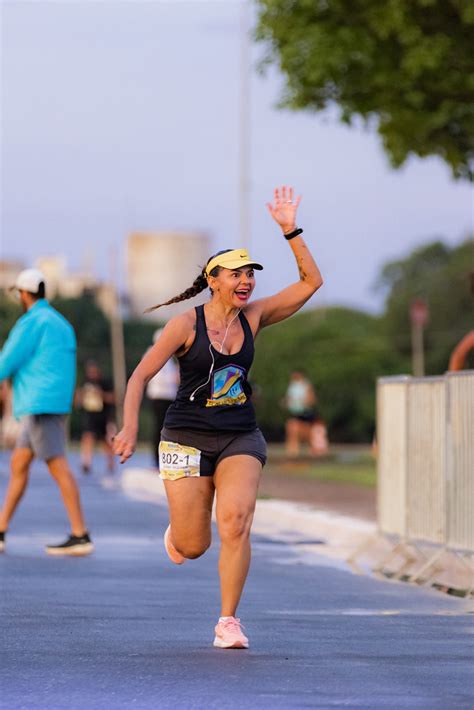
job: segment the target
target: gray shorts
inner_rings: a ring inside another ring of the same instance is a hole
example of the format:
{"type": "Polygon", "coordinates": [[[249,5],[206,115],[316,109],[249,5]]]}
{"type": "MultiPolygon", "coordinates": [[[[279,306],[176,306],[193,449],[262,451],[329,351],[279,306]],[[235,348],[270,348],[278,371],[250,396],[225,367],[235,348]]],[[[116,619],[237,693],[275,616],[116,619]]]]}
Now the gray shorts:
{"type": "Polygon", "coordinates": [[[22,418],[19,435],[18,435],[15,448],[27,448],[33,451],[35,457],[47,461],[53,458],[65,455],[66,451],[65,442],[66,444],[66,415],[48,414],[39,414],[37,415],[29,415],[22,418]]]}
{"type": "Polygon", "coordinates": [[[161,441],[173,442],[184,446],[193,447],[200,451],[200,476],[210,476],[214,475],[218,463],[225,458],[236,455],[246,455],[254,457],[264,466],[267,458],[267,448],[265,440],[259,428],[249,432],[214,432],[190,430],[163,428],[161,432],[161,441]]]}

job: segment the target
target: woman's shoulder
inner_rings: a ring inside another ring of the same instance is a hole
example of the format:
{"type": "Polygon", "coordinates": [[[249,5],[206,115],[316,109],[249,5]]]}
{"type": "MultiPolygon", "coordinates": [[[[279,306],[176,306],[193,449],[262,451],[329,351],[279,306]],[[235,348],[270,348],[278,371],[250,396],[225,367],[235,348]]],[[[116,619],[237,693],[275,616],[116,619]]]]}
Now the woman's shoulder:
{"type": "Polygon", "coordinates": [[[172,317],[164,328],[182,329],[191,328],[195,325],[196,321],[196,308],[191,308],[178,315],[172,317]]]}
{"type": "Polygon", "coordinates": [[[171,332],[175,338],[177,337],[181,344],[175,351],[175,356],[180,357],[188,351],[194,341],[196,333],[196,312],[195,308],[191,308],[180,314],[171,318],[166,325],[164,330],[167,330],[171,332]]]}

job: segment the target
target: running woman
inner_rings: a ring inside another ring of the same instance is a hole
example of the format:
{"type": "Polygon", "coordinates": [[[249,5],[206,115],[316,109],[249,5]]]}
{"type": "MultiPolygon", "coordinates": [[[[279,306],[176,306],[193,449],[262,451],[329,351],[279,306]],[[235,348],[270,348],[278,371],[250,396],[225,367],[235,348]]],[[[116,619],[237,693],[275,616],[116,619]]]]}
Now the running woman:
{"type": "Polygon", "coordinates": [[[255,286],[255,271],[264,268],[251,258],[245,249],[228,250],[211,257],[191,287],[181,294],[154,308],[189,299],[209,287],[211,296],[208,302],[171,319],[153,348],[146,353],[129,380],[124,405],[124,426],[114,440],[114,449],[122,464],[132,455],[137,441],[139,408],[146,384],[174,354],[178,358],[180,369],[180,386],[176,399],[167,412],[160,442],[160,476],[164,482],[169,507],[170,523],[165,533],[164,544],[169,557],[176,564],[200,557],[211,544],[211,513],[215,494],[217,524],[221,545],[219,563],[222,611],[215,629],[214,646],[221,648],[248,648],[249,644],[236,613],[250,565],[250,533],[261,472],[266,460],[266,442],[258,429],[247,376],[254,357],[254,341],[260,329],[286,319],[299,310],[322,284],[321,274],[296,225],[296,214],[301,197],[293,198],[293,187],[274,190],[274,203],[267,206],[271,215],[280,227],[294,255],[299,273],[299,280],[273,296],[249,302],[255,286]]]}

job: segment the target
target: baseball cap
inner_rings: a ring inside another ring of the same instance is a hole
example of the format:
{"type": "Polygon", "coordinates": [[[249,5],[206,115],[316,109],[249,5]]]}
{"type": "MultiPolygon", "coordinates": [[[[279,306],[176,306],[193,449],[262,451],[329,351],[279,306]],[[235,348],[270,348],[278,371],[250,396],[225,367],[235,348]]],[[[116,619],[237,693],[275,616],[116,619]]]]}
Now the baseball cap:
{"type": "Polygon", "coordinates": [[[45,277],[43,273],[36,269],[27,269],[20,272],[17,277],[15,282],[14,289],[27,291],[34,294],[38,293],[40,284],[41,282],[45,283],[45,277]]]}
{"type": "Polygon", "coordinates": [[[241,268],[250,265],[254,267],[254,269],[263,270],[263,266],[251,259],[247,249],[237,249],[235,250],[227,251],[212,258],[206,267],[205,274],[208,277],[212,269],[218,266],[232,270],[241,268]]]}

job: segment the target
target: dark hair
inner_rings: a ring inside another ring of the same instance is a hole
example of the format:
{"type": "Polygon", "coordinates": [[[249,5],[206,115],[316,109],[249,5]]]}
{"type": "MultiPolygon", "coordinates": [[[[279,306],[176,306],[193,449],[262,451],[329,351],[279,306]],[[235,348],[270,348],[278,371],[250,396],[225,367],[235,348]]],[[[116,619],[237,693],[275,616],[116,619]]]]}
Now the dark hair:
{"type": "Polygon", "coordinates": [[[38,290],[36,293],[32,292],[27,292],[36,300],[37,300],[45,298],[45,282],[41,281],[38,286],[38,290]]]}
{"type": "MultiPolygon", "coordinates": [[[[165,306],[180,302],[195,297],[205,289],[208,285],[206,275],[206,269],[211,260],[220,255],[233,250],[227,249],[218,252],[210,257],[207,261],[201,272],[194,281],[192,285],[180,294],[163,303],[147,308],[144,313],[149,313],[163,306],[165,306]]],[[[210,275],[216,277],[219,273],[222,267],[216,266],[211,270],[210,275]]]]}

